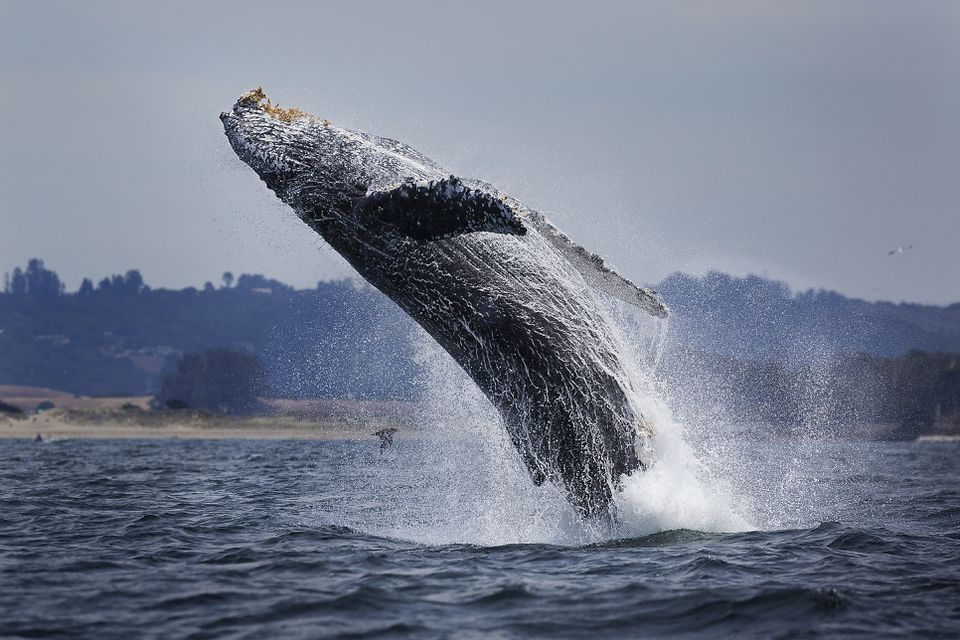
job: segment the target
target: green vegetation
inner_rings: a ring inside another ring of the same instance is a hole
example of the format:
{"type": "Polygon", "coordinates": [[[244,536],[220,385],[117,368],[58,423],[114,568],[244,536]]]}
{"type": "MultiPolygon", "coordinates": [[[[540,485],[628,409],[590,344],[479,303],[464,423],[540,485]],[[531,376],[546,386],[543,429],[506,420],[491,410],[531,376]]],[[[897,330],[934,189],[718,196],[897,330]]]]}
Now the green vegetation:
{"type": "Polygon", "coordinates": [[[4,274],[4,294],[16,296],[30,296],[46,298],[56,297],[62,295],[64,291],[64,287],[56,273],[51,270],[46,269],[42,260],[34,258],[29,260],[26,270],[22,270],[18,267],[14,269],[12,276],[8,274],[4,274]]]}
{"type": "Polygon", "coordinates": [[[417,369],[412,363],[411,333],[415,327],[394,304],[370,287],[356,287],[349,281],[320,282],[315,289],[299,290],[261,276],[224,274],[222,288],[170,290],[149,288],[137,270],[103,279],[95,289],[88,279],[77,293],[17,293],[0,294],[0,383],[45,387],[86,395],[144,395],[158,392],[163,374],[174,369],[182,355],[218,348],[253,354],[260,358],[273,391],[280,396],[295,398],[338,397],[384,399],[415,398],[417,369]]]}
{"type": "Polygon", "coordinates": [[[182,355],[175,370],[163,376],[160,390],[156,397],[156,403],[159,407],[176,409],[187,408],[205,409],[230,414],[248,414],[259,408],[260,397],[266,395],[269,389],[266,371],[256,356],[225,349],[209,349],[200,354],[194,353],[182,355]]]}
{"type": "Polygon", "coordinates": [[[960,354],[926,353],[914,351],[902,356],[880,357],[864,354],[839,354],[815,359],[745,360],[701,352],[680,353],[666,361],[662,372],[679,405],[715,412],[717,420],[766,423],[840,431],[872,425],[886,425],[888,437],[911,438],[927,432],[960,433],[960,354]]]}
{"type": "Polygon", "coordinates": [[[832,291],[812,290],[793,293],[786,284],[752,275],[743,278],[712,272],[700,278],[675,273],[656,286],[673,312],[670,324],[671,338],[682,348],[754,360],[783,360],[816,357],[816,352],[840,354],[861,353],[889,357],[904,355],[912,351],[960,353],[960,303],[944,307],[909,303],[873,302],[849,298],[832,291]]]}
{"type": "Polygon", "coordinates": [[[18,417],[23,415],[23,411],[18,407],[14,405],[6,403],[0,400],[0,414],[4,414],[18,417]]]}
{"type": "MultiPolygon", "coordinates": [[[[96,286],[87,278],[76,293],[65,293],[58,276],[33,259],[25,268],[5,277],[5,291],[0,296],[0,383],[52,388],[83,395],[158,395],[162,406],[246,412],[254,409],[253,399],[269,388],[272,396],[290,398],[418,399],[422,374],[414,358],[416,325],[384,296],[371,287],[358,287],[349,281],[320,282],[315,289],[299,290],[259,275],[223,273],[222,284],[173,291],[148,287],[137,269],[102,279],[96,286]]],[[[679,409],[714,407],[716,421],[738,420],[793,425],[824,425],[838,430],[866,424],[887,424],[897,438],[930,431],[960,431],[960,305],[946,307],[866,302],[823,291],[794,294],[783,283],[711,273],[703,278],[673,275],[659,286],[673,310],[667,355],[661,371],[679,409]]]]}

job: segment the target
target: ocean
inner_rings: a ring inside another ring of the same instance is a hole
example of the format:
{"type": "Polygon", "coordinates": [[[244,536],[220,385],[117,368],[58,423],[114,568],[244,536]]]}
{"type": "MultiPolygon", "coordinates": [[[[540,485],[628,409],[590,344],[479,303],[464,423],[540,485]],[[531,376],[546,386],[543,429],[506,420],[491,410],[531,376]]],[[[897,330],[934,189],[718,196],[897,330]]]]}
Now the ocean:
{"type": "Polygon", "coordinates": [[[374,440],[312,441],[120,440],[0,441],[0,636],[30,638],[314,638],[337,637],[425,638],[812,637],[960,637],[960,444],[945,442],[870,442],[762,435],[701,439],[626,482],[619,500],[621,522],[613,528],[578,523],[561,495],[547,486],[534,488],[504,441],[479,441],[468,432],[415,438],[399,432],[396,445],[381,455],[374,440]]]}

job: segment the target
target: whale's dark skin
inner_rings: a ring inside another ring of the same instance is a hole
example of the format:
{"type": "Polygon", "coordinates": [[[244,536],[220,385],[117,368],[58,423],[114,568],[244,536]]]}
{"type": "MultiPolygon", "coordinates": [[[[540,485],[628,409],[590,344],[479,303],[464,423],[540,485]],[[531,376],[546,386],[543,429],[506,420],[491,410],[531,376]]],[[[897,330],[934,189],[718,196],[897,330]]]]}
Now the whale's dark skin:
{"type": "Polygon", "coordinates": [[[615,518],[612,497],[621,477],[643,468],[641,453],[651,432],[631,400],[634,392],[620,355],[621,349],[590,288],[594,287],[664,318],[668,311],[653,291],[637,287],[608,268],[601,259],[572,243],[541,215],[484,183],[455,179],[434,162],[400,142],[339,128],[296,110],[284,110],[270,104],[260,89],[246,94],[221,118],[232,147],[272,190],[370,282],[407,312],[458,362],[501,413],[510,436],[536,484],[550,481],[563,487],[569,500],[584,518],[615,518]]]}

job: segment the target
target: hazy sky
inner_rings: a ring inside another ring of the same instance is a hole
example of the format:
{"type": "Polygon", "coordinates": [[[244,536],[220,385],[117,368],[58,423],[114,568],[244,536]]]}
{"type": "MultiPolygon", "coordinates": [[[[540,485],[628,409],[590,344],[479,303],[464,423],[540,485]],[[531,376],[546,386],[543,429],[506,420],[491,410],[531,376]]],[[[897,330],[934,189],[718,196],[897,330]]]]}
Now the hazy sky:
{"type": "Polygon", "coordinates": [[[262,273],[302,286],[351,273],[350,268],[294,217],[232,153],[217,117],[244,91],[261,84],[275,101],[310,111],[345,126],[405,140],[460,175],[484,178],[542,211],[573,238],[612,261],[626,276],[649,284],[676,270],[769,274],[798,288],[825,287],[858,297],[943,303],[960,301],[960,2],[537,3],[509,2],[180,3],[0,1],[0,227],[0,273],[39,255],[75,289],[81,280],[138,267],[153,286],[200,285],[225,271],[262,273]],[[891,257],[886,252],[905,243],[915,250],[891,257]]]}

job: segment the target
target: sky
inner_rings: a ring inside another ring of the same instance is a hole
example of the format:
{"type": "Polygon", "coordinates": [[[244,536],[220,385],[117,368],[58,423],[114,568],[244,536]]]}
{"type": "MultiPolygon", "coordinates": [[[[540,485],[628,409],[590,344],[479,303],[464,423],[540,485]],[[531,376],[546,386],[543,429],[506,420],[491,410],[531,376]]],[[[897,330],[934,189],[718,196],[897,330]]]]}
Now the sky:
{"type": "Polygon", "coordinates": [[[243,92],[261,84],[274,102],[307,110],[342,126],[406,141],[460,176],[485,179],[547,215],[562,230],[637,282],[653,284],[674,271],[753,273],[784,280],[795,289],[824,288],[861,298],[946,304],[960,299],[960,3],[874,0],[839,2],[342,2],[0,2],[0,228],[0,273],[40,256],[75,290],[82,280],[138,268],[153,287],[199,286],[225,272],[261,273],[301,287],[354,272],[275,198],[229,148],[218,117],[243,92]],[[888,256],[900,244],[914,249],[888,256]]]}

